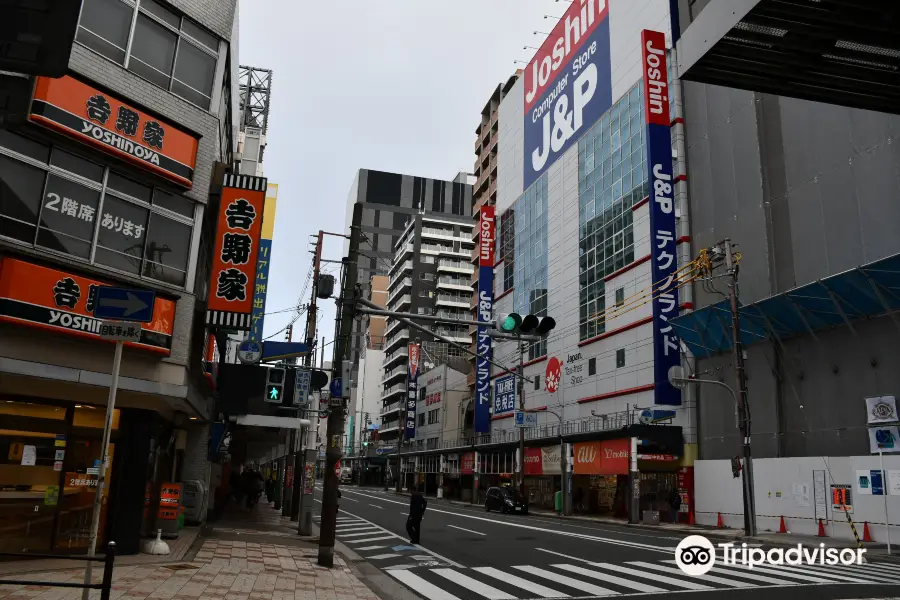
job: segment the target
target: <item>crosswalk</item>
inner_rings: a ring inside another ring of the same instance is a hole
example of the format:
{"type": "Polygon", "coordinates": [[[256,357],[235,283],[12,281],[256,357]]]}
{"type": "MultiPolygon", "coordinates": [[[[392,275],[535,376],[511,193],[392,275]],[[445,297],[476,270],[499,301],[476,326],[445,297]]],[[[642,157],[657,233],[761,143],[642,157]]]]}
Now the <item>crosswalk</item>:
{"type": "Polygon", "coordinates": [[[773,566],[747,568],[740,565],[716,566],[705,576],[691,577],[681,572],[673,560],[651,560],[614,563],[577,560],[578,564],[564,562],[536,565],[517,565],[499,568],[487,566],[467,568],[434,567],[430,568],[386,568],[385,572],[427,600],[514,600],[544,598],[581,598],[638,594],[660,594],[771,587],[812,586],[834,584],[900,584],[900,565],[877,563],[848,566],[773,566]]]}

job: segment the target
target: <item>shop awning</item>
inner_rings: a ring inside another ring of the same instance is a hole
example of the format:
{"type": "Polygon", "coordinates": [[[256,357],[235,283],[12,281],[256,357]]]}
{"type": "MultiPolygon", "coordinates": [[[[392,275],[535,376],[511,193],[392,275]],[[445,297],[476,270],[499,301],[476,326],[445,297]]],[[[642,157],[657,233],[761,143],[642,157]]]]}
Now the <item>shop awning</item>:
{"type": "MultiPolygon", "coordinates": [[[[798,335],[814,335],[817,331],[845,325],[853,330],[853,321],[888,314],[900,330],[900,322],[894,312],[900,310],[900,254],[898,254],[794,289],[747,305],[740,305],[741,342],[746,345],[765,340],[779,341],[798,335]]],[[[731,311],[727,299],[679,317],[672,321],[682,340],[697,359],[732,351],[731,311]]]]}

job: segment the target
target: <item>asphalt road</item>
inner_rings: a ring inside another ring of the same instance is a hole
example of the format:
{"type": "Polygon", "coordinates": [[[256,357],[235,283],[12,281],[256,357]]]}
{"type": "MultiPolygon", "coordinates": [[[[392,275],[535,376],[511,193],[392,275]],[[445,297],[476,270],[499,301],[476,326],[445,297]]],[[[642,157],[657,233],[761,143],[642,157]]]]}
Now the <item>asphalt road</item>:
{"type": "Polygon", "coordinates": [[[378,489],[342,486],[337,539],[425,600],[507,600],[549,598],[587,599],[614,595],[639,595],[658,599],[677,592],[682,600],[719,598],[727,593],[729,600],[757,599],[778,600],[900,597],[900,565],[878,563],[849,567],[770,566],[752,568],[716,565],[709,574],[693,577],[681,572],[674,561],[675,546],[682,540],[667,533],[606,524],[568,521],[544,516],[505,515],[429,498],[419,546],[410,545],[405,529],[408,498],[378,489]]]}

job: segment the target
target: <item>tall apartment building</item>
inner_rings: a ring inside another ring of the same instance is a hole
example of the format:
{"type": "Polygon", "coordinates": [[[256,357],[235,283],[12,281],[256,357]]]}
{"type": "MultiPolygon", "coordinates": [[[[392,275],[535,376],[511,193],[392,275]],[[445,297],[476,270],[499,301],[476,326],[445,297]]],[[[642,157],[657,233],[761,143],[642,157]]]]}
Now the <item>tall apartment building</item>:
{"type": "MultiPolygon", "coordinates": [[[[482,110],[479,124],[475,131],[476,135],[474,173],[476,180],[474,187],[472,216],[476,225],[480,217],[482,206],[494,206],[496,202],[498,183],[497,177],[499,142],[499,107],[502,100],[509,92],[521,73],[520,69],[504,83],[498,85],[482,110]]],[[[475,320],[475,310],[477,299],[478,271],[474,268],[470,284],[475,292],[470,309],[471,313],[470,318],[475,320]]],[[[472,368],[467,376],[467,382],[473,398],[475,382],[474,355],[471,359],[472,368]]],[[[473,226],[473,240],[477,246],[480,237],[480,229],[473,226]]],[[[475,327],[470,327],[470,340],[473,352],[475,349],[475,327]]],[[[473,265],[477,264],[477,254],[473,252],[473,265]]]]}
{"type": "MultiPolygon", "coordinates": [[[[472,236],[473,222],[467,218],[439,217],[419,214],[412,217],[396,245],[388,285],[388,310],[466,319],[473,294],[469,280],[472,270],[470,258],[474,251],[472,236]]],[[[380,440],[393,439],[400,435],[402,402],[407,382],[408,344],[418,339],[425,343],[435,341],[434,337],[412,330],[400,321],[388,318],[384,350],[384,363],[380,440]]],[[[435,324],[431,331],[460,344],[469,342],[468,327],[448,324],[435,324]]]]}
{"type": "Polygon", "coordinates": [[[212,387],[203,375],[205,317],[219,191],[226,171],[235,171],[237,139],[237,0],[84,0],[67,76],[55,79],[36,77],[28,122],[14,129],[0,131],[0,423],[0,447],[23,449],[2,454],[0,488],[15,489],[21,501],[6,507],[0,551],[73,552],[86,551],[112,363],[113,345],[101,339],[95,290],[103,285],[155,292],[151,322],[144,324],[139,342],[125,343],[114,414],[104,504],[100,518],[100,543],[115,539],[118,553],[138,553],[142,529],[177,517],[154,503],[163,482],[209,481],[208,445],[212,387]],[[154,500],[148,511],[144,504],[146,489],[154,500]]]}

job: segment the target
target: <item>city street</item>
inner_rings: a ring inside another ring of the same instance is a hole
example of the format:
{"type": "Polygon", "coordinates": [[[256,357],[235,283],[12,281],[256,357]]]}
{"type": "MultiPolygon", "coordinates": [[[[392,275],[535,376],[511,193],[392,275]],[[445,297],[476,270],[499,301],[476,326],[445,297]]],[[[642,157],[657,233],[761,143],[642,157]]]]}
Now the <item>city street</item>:
{"type": "Polygon", "coordinates": [[[900,593],[900,565],[872,563],[857,567],[754,567],[752,571],[733,566],[718,566],[702,577],[688,577],[674,563],[674,550],[681,538],[646,529],[631,529],[624,526],[565,521],[545,516],[503,515],[472,507],[431,499],[422,524],[421,545],[411,546],[405,531],[407,498],[381,489],[342,486],[337,539],[427,600],[507,600],[533,598],[590,598],[609,595],[639,595],[659,598],[674,593],[707,598],[728,592],[728,598],[764,598],[768,600],[805,598],[828,599],[888,597],[900,593]]]}

